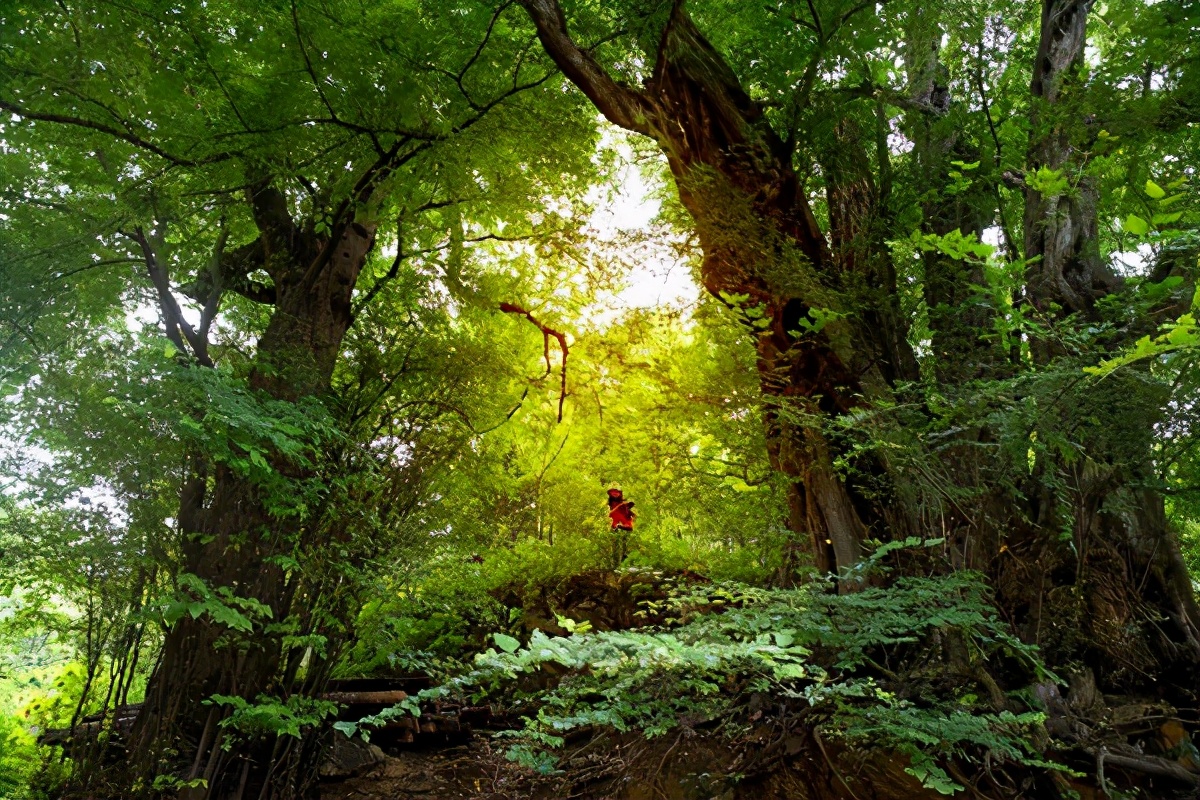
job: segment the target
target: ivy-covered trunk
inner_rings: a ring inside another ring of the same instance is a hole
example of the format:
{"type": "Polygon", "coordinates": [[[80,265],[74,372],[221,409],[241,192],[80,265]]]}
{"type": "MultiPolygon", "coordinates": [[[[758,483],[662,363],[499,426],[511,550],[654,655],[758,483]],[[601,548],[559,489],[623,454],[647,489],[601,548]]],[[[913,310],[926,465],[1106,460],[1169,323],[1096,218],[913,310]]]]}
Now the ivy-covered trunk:
{"type": "MultiPolygon", "coordinates": [[[[302,570],[284,568],[295,552],[311,552],[337,533],[320,514],[320,496],[279,496],[316,481],[316,466],[271,451],[242,454],[282,480],[265,482],[261,472],[200,455],[182,493],[179,523],[185,539],[180,593],[195,604],[195,613],[182,613],[170,628],[131,736],[127,762],[146,787],[157,774],[179,776],[192,798],[298,797],[314,779],[318,760],[311,741],[262,728],[241,730],[228,719],[242,702],[256,703],[262,695],[285,702],[297,698],[283,715],[304,716],[306,701],[324,682],[326,663],[311,650],[284,639],[302,632],[286,623],[304,611],[306,587],[298,585],[302,570]],[[306,503],[307,514],[295,514],[295,503],[306,503]],[[303,687],[296,677],[306,657],[303,687]],[[227,749],[229,737],[240,737],[236,746],[227,749]]],[[[254,204],[261,240],[238,254],[252,257],[273,277],[273,311],[267,328],[258,343],[248,385],[266,398],[292,404],[327,394],[341,343],[352,321],[351,294],[373,242],[373,230],[351,223],[339,227],[329,239],[292,223],[281,194],[266,186],[257,188],[254,204]]]]}

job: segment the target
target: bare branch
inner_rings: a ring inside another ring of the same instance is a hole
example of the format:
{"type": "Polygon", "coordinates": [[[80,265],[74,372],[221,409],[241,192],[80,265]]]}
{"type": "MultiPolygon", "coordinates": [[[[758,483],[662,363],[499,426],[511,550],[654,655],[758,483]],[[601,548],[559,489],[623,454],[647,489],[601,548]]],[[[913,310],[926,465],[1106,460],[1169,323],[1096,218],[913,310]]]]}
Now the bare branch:
{"type": "MultiPolygon", "coordinates": [[[[483,37],[473,53],[456,75],[447,72],[455,82],[461,94],[473,109],[479,110],[479,107],[465,87],[463,82],[467,73],[475,64],[491,39],[495,26],[504,12],[512,6],[513,0],[506,0],[497,7],[490,19],[483,37]]],[[[519,62],[515,72],[519,72],[519,62]]]]}
{"type": "Polygon", "coordinates": [[[789,126],[785,143],[789,151],[794,150],[798,139],[801,112],[808,105],[819,67],[824,59],[828,45],[832,42],[843,27],[856,15],[867,8],[876,6],[875,0],[865,0],[853,6],[838,17],[830,29],[826,30],[812,0],[808,0],[808,8],[813,21],[811,25],[803,22],[793,15],[794,21],[814,31],[817,36],[817,42],[798,84],[789,99],[789,126]]]}
{"type": "Polygon", "coordinates": [[[824,40],[825,37],[821,21],[820,16],[812,0],[806,0],[812,21],[811,25],[808,26],[817,34],[819,39],[824,40]]]}
{"type": "Polygon", "coordinates": [[[123,257],[121,258],[105,259],[92,262],[83,266],[56,273],[50,279],[57,281],[97,268],[108,266],[124,264],[140,264],[144,263],[144,259],[123,257]]]}
{"type": "Polygon", "coordinates": [[[26,119],[57,123],[101,132],[159,156],[177,166],[196,166],[224,161],[232,157],[231,153],[219,153],[196,160],[180,157],[168,152],[154,143],[132,133],[92,120],[53,113],[33,111],[0,97],[0,108],[26,119]]]}
{"type": "Polygon", "coordinates": [[[557,340],[562,354],[561,377],[561,384],[557,418],[560,423],[563,418],[563,411],[567,390],[567,364],[569,349],[565,334],[547,326],[537,320],[531,312],[517,305],[501,301],[499,308],[502,312],[514,314],[525,318],[542,332],[544,340],[544,356],[547,370],[543,378],[548,377],[552,370],[549,350],[551,337],[557,340]]]}
{"type": "Polygon", "coordinates": [[[185,319],[170,286],[169,277],[164,267],[160,264],[156,253],[143,229],[138,225],[131,234],[125,234],[139,245],[143,254],[148,274],[156,290],[167,337],[181,352],[191,351],[199,363],[209,367],[213,365],[207,353],[207,341],[201,338],[185,319]]]}
{"type": "Polygon", "coordinates": [[[296,36],[297,43],[310,79],[319,98],[329,113],[331,121],[335,124],[366,135],[371,139],[374,149],[378,154],[383,155],[384,151],[374,130],[367,127],[343,121],[339,116],[322,88],[321,82],[317,75],[305,44],[299,20],[296,0],[292,0],[291,7],[294,31],[296,36]]]}
{"type": "MultiPolygon", "coordinates": [[[[333,212],[330,239],[310,265],[302,279],[302,284],[309,284],[325,264],[346,227],[353,220],[347,215],[356,202],[363,203],[369,201],[376,188],[394,172],[431,147],[438,139],[426,139],[405,152],[400,152],[414,140],[406,136],[400,138],[365,171],[349,194],[333,212]]],[[[523,91],[537,87],[550,78],[549,73],[540,78],[512,87],[476,109],[476,114],[454,128],[451,135],[461,133],[476,124],[506,100],[523,91]]]]}
{"type": "MultiPolygon", "coordinates": [[[[448,249],[455,243],[447,241],[435,246],[404,252],[399,224],[397,230],[397,253],[387,273],[375,282],[355,307],[353,314],[355,318],[373,300],[386,285],[398,276],[400,266],[406,260],[415,256],[426,255],[448,249]]],[[[486,241],[498,241],[507,242],[526,241],[534,237],[506,236],[491,233],[461,239],[460,243],[465,244],[478,243],[486,241]]],[[[425,204],[417,210],[420,211],[452,205],[451,201],[425,204]]]]}
{"type": "Polygon", "coordinates": [[[211,285],[209,293],[204,302],[200,320],[198,335],[201,340],[207,342],[209,331],[219,309],[224,287],[224,280],[222,270],[223,256],[229,233],[225,217],[221,216],[219,223],[219,232],[212,259],[210,260],[209,271],[211,285]]]}

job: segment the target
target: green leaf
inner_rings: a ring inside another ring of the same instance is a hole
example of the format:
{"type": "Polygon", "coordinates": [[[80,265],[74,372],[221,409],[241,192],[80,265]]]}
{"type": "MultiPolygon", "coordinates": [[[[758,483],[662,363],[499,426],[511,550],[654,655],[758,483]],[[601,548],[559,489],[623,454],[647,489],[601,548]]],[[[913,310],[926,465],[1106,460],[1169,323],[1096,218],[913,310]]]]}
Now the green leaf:
{"type": "Polygon", "coordinates": [[[212,600],[203,610],[207,610],[214,621],[225,626],[248,633],[253,631],[253,624],[251,620],[234,609],[212,600]]]}
{"type": "Polygon", "coordinates": [[[1123,229],[1128,232],[1138,236],[1145,236],[1149,231],[1149,223],[1144,219],[1136,215],[1131,214],[1125,218],[1122,224],[1123,229]]]}
{"type": "Polygon", "coordinates": [[[493,633],[493,640],[498,647],[506,653],[513,653],[522,647],[520,641],[513,637],[502,633],[493,633]]]}
{"type": "Polygon", "coordinates": [[[1175,204],[1186,197],[1186,193],[1178,193],[1165,198],[1159,201],[1157,205],[1158,208],[1163,209],[1175,204]]]}
{"type": "Polygon", "coordinates": [[[163,612],[163,620],[168,626],[172,625],[184,616],[188,611],[188,604],[184,602],[176,601],[169,604],[163,612]]]}
{"type": "Polygon", "coordinates": [[[1070,182],[1061,171],[1042,166],[1036,172],[1026,175],[1026,183],[1033,190],[1046,197],[1059,196],[1067,192],[1070,187],[1070,182]]]}
{"type": "Polygon", "coordinates": [[[1166,191],[1153,181],[1148,179],[1145,183],[1144,189],[1146,194],[1151,198],[1156,200],[1164,198],[1166,195],[1166,191]]]}
{"type": "Polygon", "coordinates": [[[1173,327],[1167,335],[1167,342],[1171,345],[1177,347],[1190,347],[1195,346],[1200,342],[1200,338],[1195,327],[1187,324],[1182,324],[1173,327]]]}

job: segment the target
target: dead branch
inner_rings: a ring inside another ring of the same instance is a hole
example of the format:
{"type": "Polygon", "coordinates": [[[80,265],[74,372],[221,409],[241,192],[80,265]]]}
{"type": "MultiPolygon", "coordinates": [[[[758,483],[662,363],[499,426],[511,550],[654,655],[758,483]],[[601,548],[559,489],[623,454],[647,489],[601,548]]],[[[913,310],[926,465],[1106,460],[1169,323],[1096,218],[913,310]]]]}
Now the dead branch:
{"type": "Polygon", "coordinates": [[[546,365],[546,372],[542,377],[543,379],[551,374],[552,366],[550,359],[550,337],[556,338],[562,352],[561,384],[557,418],[560,423],[563,418],[563,412],[567,388],[567,364],[569,349],[565,334],[547,326],[537,320],[531,312],[517,305],[501,301],[499,308],[502,312],[514,314],[525,318],[542,332],[544,340],[544,357],[546,365]]]}

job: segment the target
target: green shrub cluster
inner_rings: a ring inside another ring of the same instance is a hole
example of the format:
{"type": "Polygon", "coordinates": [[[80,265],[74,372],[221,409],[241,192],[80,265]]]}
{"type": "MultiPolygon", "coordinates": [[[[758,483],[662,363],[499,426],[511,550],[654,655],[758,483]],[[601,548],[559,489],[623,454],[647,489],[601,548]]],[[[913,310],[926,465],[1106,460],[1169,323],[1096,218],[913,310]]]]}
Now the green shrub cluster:
{"type": "MultiPolygon", "coordinates": [[[[494,634],[495,647],[477,655],[473,669],[424,695],[425,699],[463,693],[477,700],[502,691],[509,697],[533,675],[562,676],[552,688],[523,695],[526,727],[504,734],[516,738],[509,756],[545,772],[554,770],[553,750],[567,733],[590,725],[657,736],[676,727],[737,718],[736,710],[756,693],[784,699],[798,712],[802,710],[820,735],[893,751],[909,758],[908,771],[930,788],[949,793],[962,789],[945,770],[946,759],[983,760],[1052,769],[1034,742],[1044,716],[1036,711],[1000,708],[961,682],[947,684],[944,652],[954,651],[965,669],[1004,671],[1029,683],[1055,679],[1041,664],[1037,649],[1012,637],[992,606],[982,576],[970,571],[944,575],[901,577],[887,587],[871,586],[849,594],[831,593],[819,582],[793,589],[766,589],[730,582],[679,589],[652,611],[672,614],[666,626],[625,631],[587,632],[557,638],[536,630],[525,645],[505,634],[494,634]]],[[[366,727],[415,709],[411,703],[362,721],[366,727]]]]}

